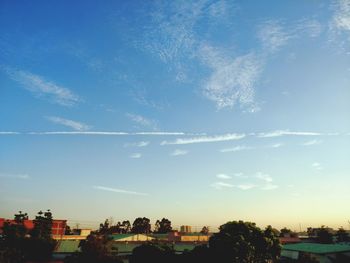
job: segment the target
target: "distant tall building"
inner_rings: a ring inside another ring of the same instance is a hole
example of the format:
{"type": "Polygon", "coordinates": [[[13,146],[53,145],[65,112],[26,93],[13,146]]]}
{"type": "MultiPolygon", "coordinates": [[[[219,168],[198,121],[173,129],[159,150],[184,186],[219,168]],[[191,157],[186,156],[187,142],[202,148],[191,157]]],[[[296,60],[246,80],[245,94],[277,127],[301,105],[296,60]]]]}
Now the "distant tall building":
{"type": "Polygon", "coordinates": [[[191,233],[192,232],[191,227],[191,226],[184,225],[180,227],[180,232],[185,233],[191,233]]]}

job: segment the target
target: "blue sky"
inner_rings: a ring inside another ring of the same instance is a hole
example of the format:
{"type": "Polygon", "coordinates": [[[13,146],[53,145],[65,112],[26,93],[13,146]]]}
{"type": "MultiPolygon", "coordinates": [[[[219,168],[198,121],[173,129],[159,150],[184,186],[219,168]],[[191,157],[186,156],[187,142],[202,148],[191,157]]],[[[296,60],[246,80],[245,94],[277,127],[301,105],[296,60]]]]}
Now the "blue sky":
{"type": "Polygon", "coordinates": [[[165,216],[172,220],[174,225],[189,224],[195,226],[209,225],[215,227],[229,220],[240,219],[253,221],[262,226],[269,224],[297,228],[324,224],[335,227],[346,226],[349,215],[348,210],[350,171],[350,1],[201,1],[2,1],[0,11],[0,202],[1,217],[11,217],[19,208],[33,216],[40,209],[51,208],[55,217],[94,224],[112,216],[117,220],[146,216],[154,220],[165,216]]]}

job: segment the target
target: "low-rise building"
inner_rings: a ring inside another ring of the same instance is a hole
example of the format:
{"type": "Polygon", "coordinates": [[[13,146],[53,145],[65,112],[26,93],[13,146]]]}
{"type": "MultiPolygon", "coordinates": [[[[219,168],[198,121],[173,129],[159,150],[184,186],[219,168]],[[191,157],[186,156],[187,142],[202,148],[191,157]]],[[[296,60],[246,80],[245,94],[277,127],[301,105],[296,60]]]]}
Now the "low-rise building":
{"type": "Polygon", "coordinates": [[[138,242],[151,241],[155,239],[154,237],[143,234],[135,234],[131,233],[129,234],[113,234],[108,237],[112,238],[114,242],[138,242]]]}
{"type": "Polygon", "coordinates": [[[200,233],[185,233],[175,232],[171,232],[169,233],[168,234],[168,241],[173,242],[208,242],[209,240],[209,235],[205,235],[200,233]]]}
{"type": "Polygon", "coordinates": [[[92,231],[92,229],[75,229],[72,235],[53,235],[53,239],[60,240],[85,240],[87,237],[92,231]]]}
{"type": "Polygon", "coordinates": [[[307,254],[316,259],[321,263],[333,263],[336,258],[340,257],[347,258],[348,256],[349,261],[343,261],[346,262],[350,262],[350,245],[336,244],[330,244],[308,243],[300,243],[296,244],[290,244],[282,246],[281,257],[297,260],[301,257],[302,254],[307,254]]]}

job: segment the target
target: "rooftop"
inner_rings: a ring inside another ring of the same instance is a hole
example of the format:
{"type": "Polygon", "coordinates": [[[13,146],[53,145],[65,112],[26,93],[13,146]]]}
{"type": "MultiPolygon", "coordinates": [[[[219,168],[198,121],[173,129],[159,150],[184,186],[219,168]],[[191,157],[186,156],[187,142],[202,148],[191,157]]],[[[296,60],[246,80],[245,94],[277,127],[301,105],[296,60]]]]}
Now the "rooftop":
{"type": "Polygon", "coordinates": [[[310,253],[317,254],[328,254],[346,252],[350,252],[350,245],[338,244],[328,244],[308,243],[298,243],[296,244],[291,244],[285,245],[283,246],[283,250],[297,251],[310,253]]]}

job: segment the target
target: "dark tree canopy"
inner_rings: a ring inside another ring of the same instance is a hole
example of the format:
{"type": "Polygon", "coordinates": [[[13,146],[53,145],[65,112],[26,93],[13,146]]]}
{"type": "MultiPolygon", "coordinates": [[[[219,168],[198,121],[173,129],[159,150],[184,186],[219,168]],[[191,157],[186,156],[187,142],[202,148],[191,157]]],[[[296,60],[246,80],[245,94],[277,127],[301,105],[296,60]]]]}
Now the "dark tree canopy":
{"type": "Polygon", "coordinates": [[[100,235],[92,234],[87,237],[87,239],[80,242],[81,253],[76,253],[70,256],[65,259],[65,263],[82,263],[80,262],[89,263],[123,263],[115,254],[111,253],[112,249],[111,243],[109,238],[104,235],[100,235]]]}
{"type": "Polygon", "coordinates": [[[100,224],[99,228],[98,233],[102,235],[109,234],[110,224],[108,219],[106,219],[105,222],[100,224]]]}
{"type": "Polygon", "coordinates": [[[327,244],[332,244],[333,242],[333,236],[331,232],[329,231],[327,227],[323,226],[316,231],[317,238],[316,236],[316,240],[318,243],[327,244]]]}
{"type": "Polygon", "coordinates": [[[111,231],[109,232],[114,233],[123,234],[130,233],[131,229],[131,225],[129,221],[128,220],[124,220],[126,221],[119,222],[115,225],[110,228],[111,231]]]}
{"type": "Polygon", "coordinates": [[[207,226],[203,226],[200,232],[200,233],[204,235],[208,235],[209,233],[209,227],[207,226]]]}
{"type": "Polygon", "coordinates": [[[298,235],[298,234],[289,229],[285,227],[281,229],[280,232],[280,237],[297,237],[298,235]]]}
{"type": "Polygon", "coordinates": [[[52,228],[52,214],[49,209],[45,212],[39,211],[37,216],[35,217],[33,230],[31,232],[31,236],[34,238],[42,239],[47,240],[51,240],[52,228]]]}
{"type": "Polygon", "coordinates": [[[133,223],[131,231],[132,233],[141,234],[147,234],[151,232],[151,228],[150,219],[143,217],[144,218],[139,217],[138,219],[137,217],[133,223]]]}
{"type": "Polygon", "coordinates": [[[5,222],[3,229],[3,234],[0,242],[0,246],[2,251],[0,257],[0,262],[9,263],[33,261],[37,262],[41,262],[50,260],[53,251],[56,244],[56,241],[52,239],[51,234],[52,218],[52,214],[49,210],[44,213],[40,210],[34,221],[34,228],[29,234],[24,225],[24,220],[28,219],[27,213],[23,214],[21,211],[14,216],[15,223],[5,222]]]}
{"type": "Polygon", "coordinates": [[[349,242],[350,240],[349,234],[345,229],[341,227],[342,228],[339,228],[336,234],[337,242],[349,242]]]}
{"type": "Polygon", "coordinates": [[[162,220],[157,220],[155,224],[155,233],[163,234],[168,233],[172,231],[171,221],[165,218],[160,219],[162,220]]]}
{"type": "Polygon", "coordinates": [[[180,262],[182,261],[177,261],[177,257],[173,248],[169,246],[162,244],[161,244],[149,242],[137,247],[133,249],[132,255],[130,259],[130,263],[143,263],[147,262],[160,263],[171,263],[180,262]]]}
{"type": "Polygon", "coordinates": [[[130,233],[131,231],[131,226],[130,221],[126,220],[122,221],[122,224],[121,222],[117,222],[117,224],[113,225],[110,222],[110,220],[106,219],[105,222],[100,224],[99,228],[100,229],[96,232],[101,235],[118,234],[123,234],[130,233]]]}
{"type": "Polygon", "coordinates": [[[231,221],[219,227],[220,231],[212,236],[209,241],[209,247],[215,257],[218,257],[222,263],[228,262],[241,263],[261,263],[275,260],[279,257],[281,248],[278,238],[275,236],[271,227],[262,230],[253,223],[240,221],[231,221]]]}

